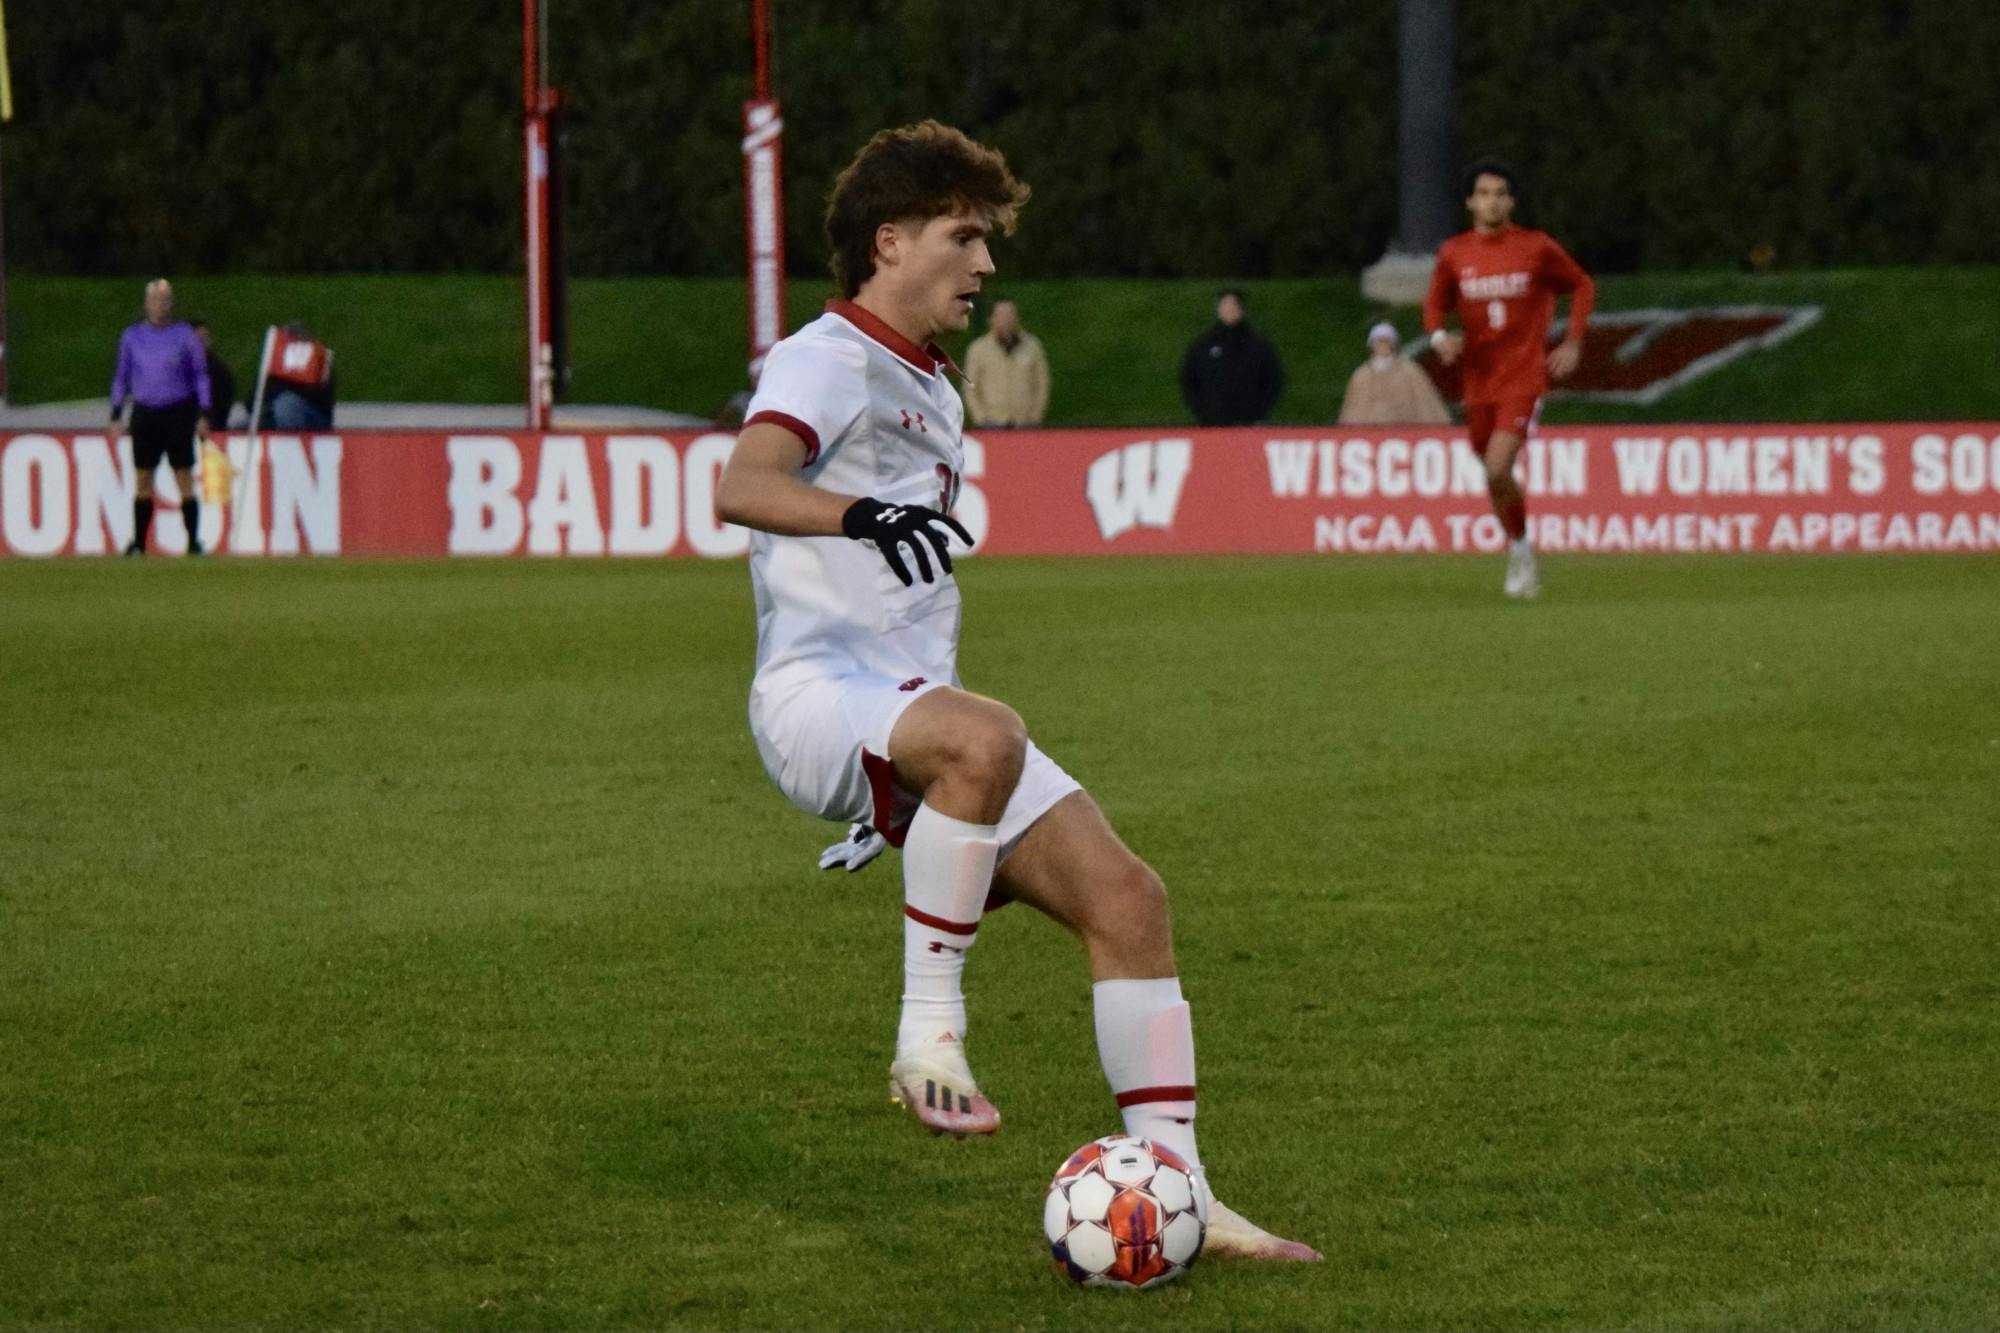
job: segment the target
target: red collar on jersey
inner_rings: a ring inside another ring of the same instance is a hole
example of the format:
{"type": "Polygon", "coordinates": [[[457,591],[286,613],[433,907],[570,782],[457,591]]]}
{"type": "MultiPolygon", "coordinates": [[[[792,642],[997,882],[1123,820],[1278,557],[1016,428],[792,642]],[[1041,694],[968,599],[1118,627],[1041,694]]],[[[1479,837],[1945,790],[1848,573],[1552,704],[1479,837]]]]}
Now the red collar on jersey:
{"type": "Polygon", "coordinates": [[[825,311],[838,315],[912,365],[928,374],[935,374],[940,365],[963,378],[963,372],[942,348],[934,342],[920,348],[877,316],[850,300],[834,299],[826,302],[825,311]]]}

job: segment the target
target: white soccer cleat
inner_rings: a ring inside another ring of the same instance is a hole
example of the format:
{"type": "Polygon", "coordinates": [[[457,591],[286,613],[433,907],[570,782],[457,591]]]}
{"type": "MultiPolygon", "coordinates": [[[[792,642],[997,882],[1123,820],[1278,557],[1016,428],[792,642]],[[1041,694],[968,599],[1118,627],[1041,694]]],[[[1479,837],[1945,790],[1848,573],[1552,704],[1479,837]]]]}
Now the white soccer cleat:
{"type": "Polygon", "coordinates": [[[1304,1243],[1279,1237],[1252,1223],[1215,1197],[1209,1194],[1208,1222],[1204,1249],[1207,1254],[1276,1262],[1317,1262],[1325,1259],[1321,1253],[1304,1243]]]}
{"type": "Polygon", "coordinates": [[[1510,552],[1503,590],[1507,597],[1520,599],[1531,599],[1539,592],[1541,584],[1539,564],[1531,548],[1516,552],[1510,552]]]}
{"type": "Polygon", "coordinates": [[[890,1070],[890,1100],[910,1111],[920,1123],[935,1133],[962,1137],[972,1134],[991,1135],[999,1130],[1001,1116],[993,1104],[979,1092],[964,1055],[962,1045],[954,1034],[946,1033],[938,1040],[899,1053],[890,1070]]]}

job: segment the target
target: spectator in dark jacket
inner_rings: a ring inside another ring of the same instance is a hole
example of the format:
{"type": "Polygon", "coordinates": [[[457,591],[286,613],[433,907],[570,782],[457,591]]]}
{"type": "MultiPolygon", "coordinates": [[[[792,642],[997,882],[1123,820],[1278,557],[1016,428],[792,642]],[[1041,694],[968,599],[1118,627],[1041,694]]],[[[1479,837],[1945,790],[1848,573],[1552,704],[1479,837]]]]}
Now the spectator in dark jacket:
{"type": "Polygon", "coordinates": [[[1194,340],[1184,357],[1180,373],[1181,394],[1198,423],[1208,426],[1245,425],[1262,421],[1276,404],[1285,380],[1276,348],[1248,322],[1242,292],[1228,288],[1218,295],[1216,323],[1194,340]]]}
{"type": "Polygon", "coordinates": [[[232,372],[214,348],[210,331],[205,320],[197,318],[188,321],[206,352],[206,364],[211,386],[211,402],[210,423],[213,430],[227,430],[236,397],[236,381],[232,372]]]}

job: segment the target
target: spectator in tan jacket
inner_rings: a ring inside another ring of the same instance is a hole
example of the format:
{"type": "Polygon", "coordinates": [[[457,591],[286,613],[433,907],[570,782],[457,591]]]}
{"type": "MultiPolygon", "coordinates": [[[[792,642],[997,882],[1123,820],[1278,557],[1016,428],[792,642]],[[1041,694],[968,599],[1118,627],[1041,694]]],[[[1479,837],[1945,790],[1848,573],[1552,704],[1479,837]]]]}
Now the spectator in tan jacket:
{"type": "Polygon", "coordinates": [[[1350,377],[1339,416],[1339,425],[1371,425],[1449,424],[1451,417],[1429,375],[1417,363],[1400,354],[1398,334],[1392,325],[1382,321],[1371,328],[1368,335],[1369,357],[1350,377]]]}
{"type": "Polygon", "coordinates": [[[971,423],[981,427],[1040,426],[1046,414],[1050,384],[1048,367],[1041,341],[1021,327],[1016,303],[1003,299],[992,306],[988,332],[970,343],[965,368],[965,399],[971,423]]]}

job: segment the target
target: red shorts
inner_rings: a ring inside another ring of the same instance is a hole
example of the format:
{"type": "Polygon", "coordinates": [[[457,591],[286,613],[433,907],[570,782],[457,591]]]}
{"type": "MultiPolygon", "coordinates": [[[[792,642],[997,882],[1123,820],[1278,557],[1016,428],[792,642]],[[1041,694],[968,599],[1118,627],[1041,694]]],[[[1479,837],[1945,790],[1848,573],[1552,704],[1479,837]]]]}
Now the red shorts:
{"type": "Polygon", "coordinates": [[[1511,433],[1524,440],[1534,429],[1538,421],[1541,397],[1533,396],[1503,398],[1484,403],[1467,403],[1466,408],[1466,422],[1471,446],[1475,453],[1483,457],[1495,432],[1511,433]]]}

